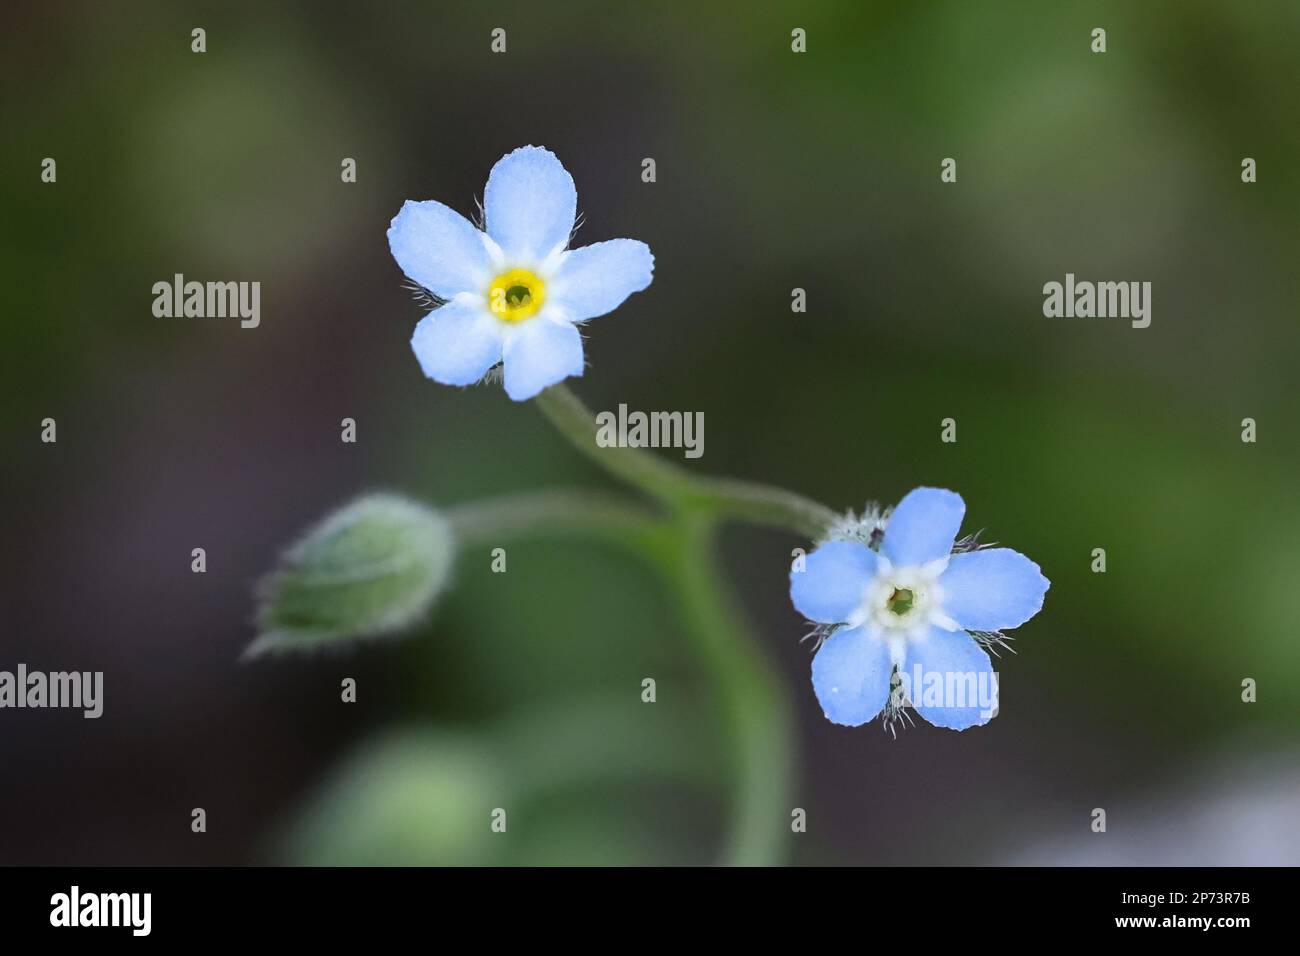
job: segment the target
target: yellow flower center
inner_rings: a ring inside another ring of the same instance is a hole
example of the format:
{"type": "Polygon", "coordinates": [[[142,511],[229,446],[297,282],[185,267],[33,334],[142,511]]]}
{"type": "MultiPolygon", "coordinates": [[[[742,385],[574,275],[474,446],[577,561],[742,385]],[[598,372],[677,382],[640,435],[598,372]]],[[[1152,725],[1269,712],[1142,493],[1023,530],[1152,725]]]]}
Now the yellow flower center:
{"type": "Polygon", "coordinates": [[[540,310],[545,299],[545,283],[530,270],[516,268],[503,273],[496,277],[491,284],[488,295],[489,306],[494,315],[506,322],[520,322],[533,316],[540,310]]]}

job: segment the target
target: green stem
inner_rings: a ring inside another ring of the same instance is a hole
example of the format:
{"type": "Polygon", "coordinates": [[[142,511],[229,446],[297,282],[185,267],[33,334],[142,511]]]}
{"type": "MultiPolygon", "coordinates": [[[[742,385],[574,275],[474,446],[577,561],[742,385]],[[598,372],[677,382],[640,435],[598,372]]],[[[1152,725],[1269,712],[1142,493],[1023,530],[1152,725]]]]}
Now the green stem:
{"type": "Polygon", "coordinates": [[[529,537],[557,532],[576,533],[608,540],[620,546],[631,545],[635,551],[640,539],[658,534],[663,520],[644,507],[605,492],[580,490],[548,491],[506,496],[453,506],[446,511],[459,545],[474,545],[499,541],[503,537],[529,537]]]}
{"type": "Polygon", "coordinates": [[[722,517],[795,533],[814,541],[820,539],[839,517],[828,508],[795,493],[767,485],[723,478],[698,478],[687,501],[694,507],[722,517]]]}
{"type": "Polygon", "coordinates": [[[787,697],[765,658],[754,646],[722,580],[716,556],[715,522],[706,516],[682,516],[674,546],[663,553],[662,570],[680,604],[685,623],[703,662],[713,675],[723,711],[725,731],[734,745],[733,779],[737,782],[732,800],[730,834],[723,860],[727,864],[752,866],[780,863],[786,855],[793,760],[787,697]]]}
{"type": "Polygon", "coordinates": [[[577,449],[601,467],[664,504],[675,517],[658,539],[646,538],[681,607],[688,632],[719,693],[728,737],[734,745],[733,823],[724,859],[730,864],[751,865],[779,862],[785,854],[793,762],[785,693],[766,660],[747,635],[743,621],[732,604],[716,558],[716,529],[720,519],[737,519],[791,531],[815,540],[824,534],[838,516],[824,506],[793,493],[759,484],[696,475],[638,448],[600,447],[596,442],[597,426],[593,415],[569,389],[555,385],[536,399],[543,413],[577,449]]]}
{"type": "Polygon", "coordinates": [[[641,448],[603,447],[596,444],[597,424],[591,411],[564,385],[556,385],[541,393],[535,401],[546,416],[576,449],[608,472],[677,510],[695,510],[791,531],[816,541],[837,519],[836,514],[825,506],[789,491],[761,484],[696,475],[641,448]]]}
{"type": "Polygon", "coordinates": [[[596,443],[597,425],[593,414],[569,388],[558,384],[542,392],[534,401],[556,428],[576,449],[612,475],[664,501],[674,501],[687,493],[692,480],[689,474],[640,448],[601,447],[596,443]]]}

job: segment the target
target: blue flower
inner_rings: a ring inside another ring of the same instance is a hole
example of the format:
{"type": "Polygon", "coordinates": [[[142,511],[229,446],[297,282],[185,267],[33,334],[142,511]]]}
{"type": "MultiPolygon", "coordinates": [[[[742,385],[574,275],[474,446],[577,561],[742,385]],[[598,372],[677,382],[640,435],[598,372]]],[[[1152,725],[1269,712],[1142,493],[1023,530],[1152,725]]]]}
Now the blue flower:
{"type": "Polygon", "coordinates": [[[577,324],[615,310],[630,294],[646,289],[652,280],[653,257],[646,243],[619,238],[569,250],[568,244],[575,226],[577,194],[573,179],[551,151],[528,145],[503,156],[491,170],[484,194],[485,232],[442,203],[406,201],[387,231],[391,252],[406,275],[444,302],[417,324],[411,345],[426,376],[440,383],[461,386],[475,383],[500,362],[508,397],[521,402],[566,378],[583,374],[583,347],[577,324]]]}
{"type": "Polygon", "coordinates": [[[827,718],[838,725],[859,726],[882,714],[893,719],[906,702],[933,725],[959,730],[987,722],[997,711],[997,681],[985,646],[1003,641],[1002,631],[1022,625],[1041,610],[1049,582],[1034,562],[1012,549],[978,546],[972,537],[956,541],[966,506],[954,491],[920,487],[907,494],[887,518],[840,529],[791,570],[791,599],[796,608],[819,627],[823,641],[812,663],[812,684],[827,718]]]}

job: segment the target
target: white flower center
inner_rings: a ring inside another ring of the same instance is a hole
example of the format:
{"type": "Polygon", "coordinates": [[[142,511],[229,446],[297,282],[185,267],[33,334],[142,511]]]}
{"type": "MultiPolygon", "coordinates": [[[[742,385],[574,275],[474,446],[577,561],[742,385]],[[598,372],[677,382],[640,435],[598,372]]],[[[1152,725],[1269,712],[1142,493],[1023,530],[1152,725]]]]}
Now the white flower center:
{"type": "Polygon", "coordinates": [[[942,608],[943,592],[938,580],[948,565],[947,557],[921,565],[897,567],[880,555],[875,576],[865,587],[861,604],[848,623],[852,626],[864,626],[874,633],[887,639],[921,640],[932,625],[952,631],[957,626],[942,608]]]}

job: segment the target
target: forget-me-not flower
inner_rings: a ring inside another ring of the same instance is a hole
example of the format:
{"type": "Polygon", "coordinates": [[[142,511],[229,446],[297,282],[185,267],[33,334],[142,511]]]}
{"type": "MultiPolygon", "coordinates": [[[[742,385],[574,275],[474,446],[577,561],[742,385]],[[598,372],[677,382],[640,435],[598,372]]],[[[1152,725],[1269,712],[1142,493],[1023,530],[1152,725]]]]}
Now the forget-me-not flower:
{"type": "Polygon", "coordinates": [[[826,635],[812,663],[812,685],[827,718],[838,725],[859,726],[881,714],[895,715],[904,700],[933,725],[959,730],[987,722],[997,711],[997,682],[985,645],[1002,642],[1002,631],[1023,624],[1040,610],[1049,584],[1036,563],[1012,549],[977,546],[971,538],[956,542],[966,505],[958,494],[943,489],[917,488],[904,497],[887,519],[821,544],[791,571],[791,602],[826,635]]]}
{"type": "Polygon", "coordinates": [[[575,225],[577,195],[572,177],[554,155],[543,147],[525,146],[502,157],[491,170],[483,196],[484,230],[438,201],[406,201],[387,231],[391,252],[406,275],[444,302],[417,324],[411,345],[426,376],[444,384],[462,386],[475,383],[501,362],[505,391],[515,401],[524,401],[568,377],[583,374],[583,347],[577,324],[613,311],[631,294],[645,289],[652,281],[653,257],[645,242],[618,238],[571,250],[567,248],[575,225]]]}

